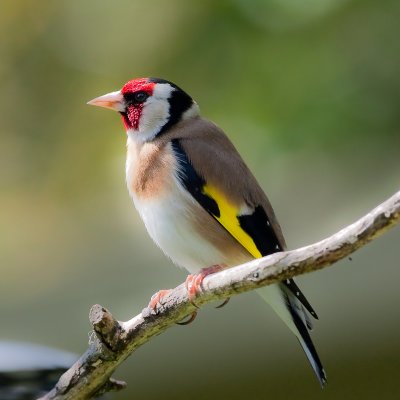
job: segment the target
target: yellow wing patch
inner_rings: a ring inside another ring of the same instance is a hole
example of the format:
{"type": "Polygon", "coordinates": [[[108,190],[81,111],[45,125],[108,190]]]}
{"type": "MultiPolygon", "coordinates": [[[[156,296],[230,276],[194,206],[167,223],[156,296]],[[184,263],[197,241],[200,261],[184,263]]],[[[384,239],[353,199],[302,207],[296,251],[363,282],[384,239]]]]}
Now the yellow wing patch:
{"type": "Polygon", "coordinates": [[[254,241],[248,233],[241,228],[238,218],[239,208],[228,201],[224,194],[214,187],[207,184],[202,187],[203,193],[212,198],[217,204],[220,211],[220,217],[214,216],[227,231],[254,257],[257,258],[263,257],[257,248],[254,241]]]}

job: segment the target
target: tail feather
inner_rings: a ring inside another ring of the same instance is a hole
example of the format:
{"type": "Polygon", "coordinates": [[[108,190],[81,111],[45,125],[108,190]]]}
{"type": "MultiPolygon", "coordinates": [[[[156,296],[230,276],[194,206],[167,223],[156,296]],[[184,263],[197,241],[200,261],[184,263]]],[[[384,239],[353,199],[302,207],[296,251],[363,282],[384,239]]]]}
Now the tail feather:
{"type": "Polygon", "coordinates": [[[312,331],[313,329],[313,322],[310,317],[309,315],[303,307],[302,311],[305,319],[305,322],[309,331],[312,331]]]}
{"type": "Polygon", "coordinates": [[[297,285],[295,281],[292,279],[288,279],[284,281],[283,280],[282,284],[291,291],[305,308],[314,318],[318,320],[319,319],[317,314],[305,296],[297,285]]]}
{"type": "Polygon", "coordinates": [[[289,301],[288,308],[299,335],[296,335],[298,339],[317,378],[322,388],[324,387],[327,382],[327,378],[324,369],[314,345],[312,341],[306,324],[303,320],[299,314],[298,310],[289,301]]]}
{"type": "Polygon", "coordinates": [[[317,378],[322,388],[326,384],[327,380],[325,372],[319,357],[311,339],[309,332],[312,327],[310,318],[300,301],[287,286],[281,283],[262,288],[257,291],[265,301],[269,303],[272,308],[291,330],[298,339],[317,378]]]}

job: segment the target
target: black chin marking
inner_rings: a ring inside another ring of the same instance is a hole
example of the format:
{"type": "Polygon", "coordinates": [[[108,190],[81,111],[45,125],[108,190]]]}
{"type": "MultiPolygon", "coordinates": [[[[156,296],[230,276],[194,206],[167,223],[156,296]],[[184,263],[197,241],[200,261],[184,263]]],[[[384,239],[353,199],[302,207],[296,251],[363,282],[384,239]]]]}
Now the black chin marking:
{"type": "Polygon", "coordinates": [[[160,84],[168,84],[174,88],[175,90],[172,91],[171,96],[168,100],[170,107],[169,111],[170,115],[168,122],[161,128],[157,135],[157,136],[165,132],[174,125],[181,120],[183,113],[189,109],[194,103],[192,98],[185,92],[175,84],[166,80],[158,78],[149,78],[149,82],[160,84]]]}

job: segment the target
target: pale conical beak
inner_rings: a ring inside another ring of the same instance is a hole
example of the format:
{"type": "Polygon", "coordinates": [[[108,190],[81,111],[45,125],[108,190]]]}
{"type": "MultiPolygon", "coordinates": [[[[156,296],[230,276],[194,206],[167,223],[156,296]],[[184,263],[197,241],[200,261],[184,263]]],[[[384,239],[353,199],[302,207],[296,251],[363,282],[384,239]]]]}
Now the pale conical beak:
{"type": "Polygon", "coordinates": [[[125,112],[126,108],[125,103],[123,96],[120,91],[115,91],[93,99],[86,103],[89,105],[92,105],[106,108],[114,110],[120,112],[125,112]]]}

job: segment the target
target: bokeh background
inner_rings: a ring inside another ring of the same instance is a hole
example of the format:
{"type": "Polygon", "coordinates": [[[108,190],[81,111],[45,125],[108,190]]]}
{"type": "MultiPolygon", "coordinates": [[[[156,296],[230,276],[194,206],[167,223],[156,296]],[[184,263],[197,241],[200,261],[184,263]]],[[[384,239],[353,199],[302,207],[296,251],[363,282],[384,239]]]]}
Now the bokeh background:
{"type": "MultiPolygon", "coordinates": [[[[87,100],[118,88],[129,79],[142,76],[164,77],[180,85],[198,101],[203,114],[221,126],[230,136],[269,195],[285,233],[290,249],[319,240],[358,218],[399,189],[400,159],[400,3],[395,0],[274,0],[170,1],[104,0],[2,1],[0,7],[0,338],[45,344],[81,354],[87,347],[88,309],[97,302],[109,308],[118,319],[127,319],[141,311],[156,290],[175,286],[185,279],[184,272],[174,267],[151,242],[129,199],[124,183],[125,135],[119,118],[110,112],[86,106],[87,100]]],[[[321,391],[294,337],[254,293],[241,295],[223,309],[204,308],[193,325],[171,329],[140,349],[114,375],[129,382],[129,387],[114,398],[237,399],[391,399],[400,398],[400,315],[399,311],[400,233],[398,227],[332,268],[297,279],[321,317],[313,336],[328,374],[329,386],[321,391]]]]}

